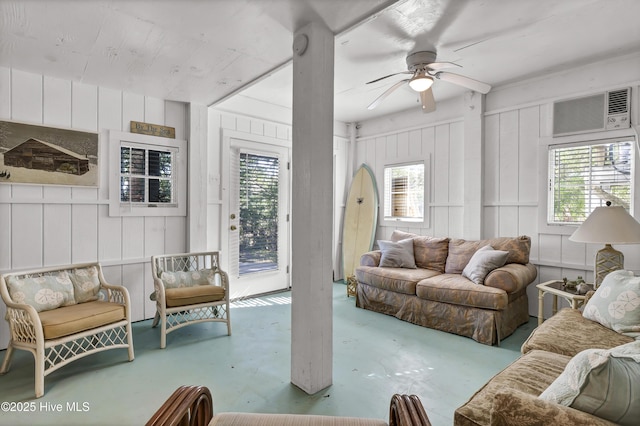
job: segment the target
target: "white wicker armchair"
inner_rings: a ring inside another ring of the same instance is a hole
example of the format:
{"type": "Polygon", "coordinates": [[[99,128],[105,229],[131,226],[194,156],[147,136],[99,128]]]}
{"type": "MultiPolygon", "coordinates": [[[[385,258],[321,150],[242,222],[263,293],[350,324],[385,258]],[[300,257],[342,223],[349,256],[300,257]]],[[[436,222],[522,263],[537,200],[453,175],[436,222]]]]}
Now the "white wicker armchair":
{"type": "Polygon", "coordinates": [[[171,332],[184,326],[202,322],[223,322],[227,324],[227,333],[231,336],[231,326],[229,314],[229,283],[227,273],[221,270],[219,266],[219,252],[198,252],[151,256],[152,275],[154,280],[154,292],[150,298],[156,302],[156,314],[152,326],[161,325],[161,348],[166,348],[166,335],[171,332]]]}
{"type": "Polygon", "coordinates": [[[9,370],[14,349],[27,350],[35,356],[35,397],[44,396],[44,377],[56,370],[79,358],[109,349],[127,348],[129,361],[133,361],[134,355],[131,326],[130,301],[127,289],[122,286],[108,284],[105,280],[99,263],[87,263],[2,274],[0,278],[0,294],[7,307],[6,319],[10,329],[10,341],[0,370],[0,374],[6,374],[9,370]]]}

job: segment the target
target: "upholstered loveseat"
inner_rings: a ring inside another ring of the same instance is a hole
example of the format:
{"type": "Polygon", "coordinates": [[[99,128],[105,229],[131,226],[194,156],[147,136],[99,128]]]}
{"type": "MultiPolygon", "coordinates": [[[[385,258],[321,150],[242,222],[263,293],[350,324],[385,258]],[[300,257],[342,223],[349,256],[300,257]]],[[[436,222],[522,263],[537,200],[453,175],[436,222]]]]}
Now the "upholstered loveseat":
{"type": "Polygon", "coordinates": [[[519,326],[529,321],[527,287],[537,276],[536,268],[529,262],[530,238],[526,236],[511,238],[497,238],[473,241],[423,236],[395,230],[390,238],[391,242],[405,244],[411,238],[415,267],[392,267],[380,266],[385,254],[381,249],[365,253],[355,271],[357,282],[356,306],[394,316],[408,322],[472,338],[481,343],[490,345],[499,344],[501,339],[509,335],[519,326]],[[492,270],[484,269],[486,275],[462,274],[480,248],[492,248],[502,253],[503,265],[492,270]]]}
{"type": "Polygon", "coordinates": [[[454,416],[454,426],[502,425],[587,425],[638,424],[640,417],[640,340],[634,340],[633,333],[622,333],[602,319],[608,312],[618,317],[635,318],[635,334],[640,334],[640,305],[633,302],[640,294],[640,278],[637,278],[635,292],[619,291],[618,295],[610,295],[620,288],[619,283],[613,283],[613,290],[602,288],[601,295],[591,292],[592,300],[586,304],[585,312],[600,305],[600,313],[585,315],[577,309],[565,308],[536,328],[521,348],[522,356],[495,376],[479,390],[463,405],[456,410],[454,416]],[[623,311],[615,310],[607,298],[611,298],[615,306],[627,308],[623,311]]]}
{"type": "Polygon", "coordinates": [[[44,377],[66,364],[88,355],[109,349],[127,348],[129,362],[135,358],[132,337],[129,293],[125,287],[107,283],[99,263],[85,263],[2,274],[0,278],[0,294],[7,307],[6,319],[10,329],[10,340],[0,372],[4,374],[8,372],[14,350],[19,349],[31,352],[35,359],[35,397],[44,396],[44,377]]]}

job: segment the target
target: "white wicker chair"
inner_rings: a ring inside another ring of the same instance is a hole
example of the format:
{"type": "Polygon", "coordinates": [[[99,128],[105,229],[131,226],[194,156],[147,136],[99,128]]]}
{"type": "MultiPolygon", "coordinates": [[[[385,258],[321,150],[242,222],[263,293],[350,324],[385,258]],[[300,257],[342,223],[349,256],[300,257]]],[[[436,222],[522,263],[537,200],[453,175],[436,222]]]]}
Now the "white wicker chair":
{"type": "Polygon", "coordinates": [[[227,273],[221,270],[219,266],[219,252],[198,252],[151,256],[152,275],[154,280],[154,292],[151,298],[156,301],[156,313],[152,326],[161,325],[161,348],[166,348],[166,335],[172,331],[188,325],[204,322],[223,322],[227,324],[227,333],[231,336],[231,326],[229,314],[229,283],[227,273]]]}
{"type": "Polygon", "coordinates": [[[0,276],[0,294],[7,307],[6,319],[10,329],[10,341],[0,370],[0,374],[6,374],[9,370],[14,349],[26,350],[34,354],[35,366],[35,393],[38,398],[44,395],[44,377],[71,362],[88,355],[110,349],[127,348],[129,361],[133,361],[134,355],[131,326],[130,302],[128,290],[122,286],[108,284],[105,280],[99,263],[87,263],[25,271],[7,273],[0,276]],[[8,286],[10,280],[40,279],[65,273],[72,275],[79,269],[92,268],[96,268],[103,300],[83,302],[39,313],[31,304],[20,303],[12,298],[8,286]],[[102,312],[107,309],[123,312],[118,320],[110,322],[98,322],[98,326],[86,329],[87,325],[69,326],[71,322],[78,324],[97,310],[102,312]],[[75,331],[58,332],[48,337],[44,327],[58,326],[64,324],[75,331]],[[62,316],[52,324],[50,315],[56,309],[62,316]],[[41,315],[46,319],[41,321],[41,315]]]}

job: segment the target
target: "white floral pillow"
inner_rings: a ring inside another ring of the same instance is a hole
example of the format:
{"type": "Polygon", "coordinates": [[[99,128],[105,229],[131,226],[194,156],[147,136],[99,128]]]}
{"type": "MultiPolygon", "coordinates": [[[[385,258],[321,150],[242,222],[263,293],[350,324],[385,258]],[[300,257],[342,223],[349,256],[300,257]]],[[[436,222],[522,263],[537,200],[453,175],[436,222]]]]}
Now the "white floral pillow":
{"type": "Polygon", "coordinates": [[[640,277],[635,277],[632,271],[618,270],[608,274],[584,308],[583,316],[617,332],[635,338],[640,337],[640,277]]]}
{"type": "Polygon", "coordinates": [[[98,300],[98,296],[101,286],[98,274],[98,270],[96,266],[93,266],[85,268],[76,268],[70,276],[74,289],[75,299],[77,303],[81,303],[98,300]]]}
{"type": "Polygon", "coordinates": [[[163,271],[160,276],[160,278],[163,282],[165,288],[172,288],[189,287],[201,285],[215,284],[215,276],[214,271],[210,269],[205,270],[189,271],[183,271],[169,272],[163,271]]]}
{"type": "Polygon", "coordinates": [[[24,278],[18,278],[11,276],[7,281],[8,292],[13,302],[23,304],[29,304],[39,312],[55,309],[62,306],[66,306],[75,304],[74,293],[74,288],[67,271],[62,271],[52,275],[24,278]]]}

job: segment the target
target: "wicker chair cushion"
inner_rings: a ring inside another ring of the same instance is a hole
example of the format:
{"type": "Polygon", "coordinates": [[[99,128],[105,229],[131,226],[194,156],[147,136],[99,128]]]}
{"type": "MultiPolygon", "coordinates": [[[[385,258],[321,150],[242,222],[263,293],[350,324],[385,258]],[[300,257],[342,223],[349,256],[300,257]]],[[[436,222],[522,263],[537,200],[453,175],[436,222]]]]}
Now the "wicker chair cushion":
{"type": "Polygon", "coordinates": [[[346,417],[340,417],[316,415],[276,414],[244,413],[221,413],[214,416],[208,426],[295,426],[299,425],[310,426],[386,426],[387,422],[377,419],[370,419],[346,417]]]}
{"type": "Polygon", "coordinates": [[[93,301],[64,307],[38,313],[41,320],[45,339],[53,339],[77,333],[94,328],[113,323],[126,318],[125,306],[117,303],[93,301]]]}
{"type": "Polygon", "coordinates": [[[174,307],[219,301],[224,299],[225,295],[225,290],[223,287],[214,285],[200,285],[192,287],[170,288],[165,290],[166,306],[169,307],[174,307]]]}

